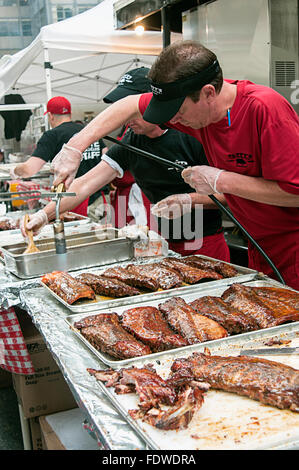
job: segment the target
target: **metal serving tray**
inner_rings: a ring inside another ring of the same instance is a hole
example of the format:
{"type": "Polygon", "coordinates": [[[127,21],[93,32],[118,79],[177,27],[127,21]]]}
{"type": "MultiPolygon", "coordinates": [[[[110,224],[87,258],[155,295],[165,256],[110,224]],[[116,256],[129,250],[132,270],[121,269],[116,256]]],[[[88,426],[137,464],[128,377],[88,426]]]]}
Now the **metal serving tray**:
{"type": "MultiPolygon", "coordinates": [[[[108,388],[102,383],[97,381],[98,386],[108,397],[119,412],[153,450],[260,450],[299,449],[299,413],[268,406],[252,399],[227,392],[211,389],[206,393],[202,407],[196,411],[187,429],[171,431],[160,430],[140,420],[133,420],[127,412],[132,409],[137,409],[139,400],[137,394],[116,394],[112,388],[108,388]]],[[[278,340],[289,341],[288,346],[299,346],[299,322],[291,324],[231,337],[223,341],[204,343],[192,346],[191,350],[181,348],[170,353],[166,352],[155,357],[146,356],[133,364],[137,367],[143,367],[150,363],[164,379],[168,377],[173,360],[180,357],[188,357],[193,352],[203,352],[207,345],[212,355],[237,356],[242,353],[242,349],[250,347],[261,347],[274,338],[278,340]]],[[[291,356],[260,356],[264,359],[282,363],[299,370],[299,354],[291,356]]]]}
{"type": "MultiPolygon", "coordinates": [[[[174,295],[180,295],[184,293],[188,293],[201,288],[224,285],[227,286],[235,282],[242,282],[254,279],[258,273],[251,269],[236,265],[232,265],[238,270],[238,276],[230,278],[225,278],[221,280],[203,282],[198,284],[188,285],[167,290],[159,290],[154,292],[146,293],[131,297],[115,298],[100,296],[96,296],[96,301],[86,300],[80,300],[71,305],[66,302],[45,285],[46,284],[41,283],[54,297],[71,311],[74,313],[89,312],[97,311],[110,308],[114,308],[121,306],[129,305],[152,300],[167,298],[174,295]]],[[[83,271],[101,275],[107,267],[102,269],[96,268],[83,271]]],[[[147,264],[159,261],[157,260],[142,259],[142,261],[137,262],[133,262],[133,264],[147,264]]],[[[201,255],[201,258],[217,261],[213,258],[201,255]]],[[[122,266],[125,266],[129,263],[123,263],[122,266]]]]}
{"type": "MultiPolygon", "coordinates": [[[[71,315],[66,317],[66,321],[74,332],[100,360],[105,364],[112,368],[116,368],[119,366],[125,366],[134,364],[139,361],[139,357],[130,359],[118,360],[113,358],[109,355],[101,352],[94,348],[82,334],[73,326],[76,322],[91,315],[85,313],[83,314],[71,315]]],[[[241,341],[247,341],[251,338],[259,337],[269,332],[273,334],[278,330],[284,329],[288,330],[290,324],[279,326],[257,331],[235,335],[224,338],[201,343],[204,347],[217,345],[218,348],[229,343],[239,337],[246,339],[241,341]]],[[[189,303],[196,299],[207,295],[216,296],[220,296],[232,283],[224,285],[224,284],[216,286],[213,282],[214,286],[199,287],[191,291],[180,294],[180,297],[189,303]]],[[[278,282],[270,280],[255,280],[242,283],[246,285],[257,287],[285,287],[278,282]]],[[[152,300],[147,302],[137,303],[131,302],[129,308],[145,306],[159,307],[157,306],[167,300],[152,298],[152,300]]],[[[196,344],[167,351],[167,355],[176,354],[182,351],[185,354],[190,353],[199,346],[196,344]]],[[[142,360],[153,361],[166,353],[164,352],[156,352],[142,357],[142,360]]],[[[121,307],[110,309],[106,309],[104,313],[116,313],[120,316],[126,308],[121,307]]],[[[179,295],[176,293],[168,293],[167,298],[179,295]]],[[[292,323],[297,326],[299,331],[299,322],[292,323]]],[[[94,311],[92,315],[97,315],[94,311]]]]}
{"type": "Polygon", "coordinates": [[[3,246],[1,250],[3,254],[5,264],[7,269],[18,277],[24,279],[38,277],[49,272],[63,269],[69,271],[87,268],[97,265],[109,264],[121,261],[132,259],[134,255],[134,249],[133,242],[126,238],[117,238],[117,232],[113,229],[99,230],[66,236],[67,253],[63,255],[56,254],[54,237],[36,241],[36,245],[40,251],[36,253],[24,254],[27,244],[24,242],[3,246]]]}

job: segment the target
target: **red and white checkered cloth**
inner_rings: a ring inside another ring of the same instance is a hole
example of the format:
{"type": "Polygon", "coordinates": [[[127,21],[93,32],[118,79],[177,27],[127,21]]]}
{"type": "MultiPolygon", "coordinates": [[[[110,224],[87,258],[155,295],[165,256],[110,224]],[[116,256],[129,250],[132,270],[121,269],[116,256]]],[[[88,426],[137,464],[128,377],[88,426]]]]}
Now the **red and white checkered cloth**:
{"type": "Polygon", "coordinates": [[[14,310],[11,306],[9,309],[0,311],[0,367],[8,371],[19,374],[31,374],[35,372],[20,326],[19,322],[14,310]]]}

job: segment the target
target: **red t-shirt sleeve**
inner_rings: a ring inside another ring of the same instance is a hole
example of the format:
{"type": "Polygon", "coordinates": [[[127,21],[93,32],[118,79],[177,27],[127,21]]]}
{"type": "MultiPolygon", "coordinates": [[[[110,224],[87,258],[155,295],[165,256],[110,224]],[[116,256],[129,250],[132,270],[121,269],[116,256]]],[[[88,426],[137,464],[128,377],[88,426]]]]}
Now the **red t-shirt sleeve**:
{"type": "Polygon", "coordinates": [[[145,93],[141,95],[139,101],[139,110],[142,115],[143,115],[152,97],[152,93],[145,93]]]}
{"type": "Polygon", "coordinates": [[[262,172],[265,179],[273,180],[277,182],[281,189],[289,193],[295,194],[299,194],[299,121],[295,112],[287,105],[283,103],[278,111],[279,115],[275,123],[270,121],[269,125],[265,127],[261,135],[262,161],[262,172]]]}

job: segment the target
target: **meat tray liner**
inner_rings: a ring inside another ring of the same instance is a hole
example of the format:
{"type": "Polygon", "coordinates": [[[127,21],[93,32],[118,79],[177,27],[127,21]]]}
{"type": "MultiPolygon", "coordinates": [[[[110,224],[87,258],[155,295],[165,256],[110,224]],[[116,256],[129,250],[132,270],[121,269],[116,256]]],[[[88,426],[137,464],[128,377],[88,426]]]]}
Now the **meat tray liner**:
{"type": "MultiPolygon", "coordinates": [[[[138,409],[138,398],[136,394],[117,395],[112,388],[107,388],[102,382],[95,382],[109,398],[115,407],[134,429],[145,441],[151,449],[176,450],[270,449],[299,448],[299,414],[288,410],[281,410],[242,396],[218,390],[210,390],[206,395],[203,405],[195,414],[187,429],[183,430],[168,431],[160,430],[140,420],[133,420],[128,413],[128,409],[138,409]]],[[[84,318],[90,314],[69,315],[65,319],[74,332],[101,361],[111,368],[118,369],[124,367],[143,367],[147,364],[152,364],[158,373],[164,378],[168,376],[171,365],[176,358],[189,356],[194,352],[203,352],[207,346],[212,354],[238,356],[243,349],[263,347],[269,339],[288,340],[287,346],[299,346],[299,321],[270,328],[232,336],[226,338],[153,354],[134,359],[124,360],[111,360],[108,355],[99,352],[93,348],[73,326],[75,322],[84,318]]],[[[227,286],[219,286],[199,290],[182,296],[188,303],[202,295],[211,295],[220,296],[227,286]]],[[[299,354],[290,356],[262,356],[263,358],[284,363],[299,370],[299,354]]],[[[286,287],[277,282],[268,279],[245,282],[245,285],[256,287],[286,287]]],[[[153,301],[139,304],[156,306],[161,302],[153,301]]],[[[120,315],[124,308],[118,308],[113,310],[120,315]]]]}
{"type": "MultiPolygon", "coordinates": [[[[229,264],[236,268],[239,275],[232,278],[225,278],[221,280],[203,282],[199,284],[189,285],[162,291],[163,290],[142,294],[137,296],[118,298],[108,298],[97,296],[97,301],[85,300],[80,300],[74,304],[70,305],[43,283],[41,283],[48,291],[53,296],[73,313],[92,312],[112,308],[114,309],[119,306],[134,305],[137,303],[166,298],[175,295],[179,295],[203,288],[204,289],[211,288],[207,286],[226,286],[230,285],[234,282],[244,282],[254,279],[257,275],[257,271],[237,265],[229,264]]],[[[138,262],[123,263],[118,266],[125,266],[128,264],[142,264],[155,262],[160,260],[160,258],[155,260],[144,260],[144,258],[138,262]]],[[[101,268],[86,269],[84,272],[92,273],[101,275],[108,266],[101,268]]],[[[205,256],[201,256],[201,258],[212,260],[216,259],[205,256]]]]}

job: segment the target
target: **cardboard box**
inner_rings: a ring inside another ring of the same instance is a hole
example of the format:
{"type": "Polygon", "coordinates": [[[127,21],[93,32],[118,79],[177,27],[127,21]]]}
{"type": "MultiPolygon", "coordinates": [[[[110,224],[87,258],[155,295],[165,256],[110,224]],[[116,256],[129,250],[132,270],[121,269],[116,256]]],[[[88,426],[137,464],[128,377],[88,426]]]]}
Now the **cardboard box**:
{"type": "Polygon", "coordinates": [[[41,427],[39,421],[39,417],[29,418],[29,423],[31,438],[32,446],[32,450],[43,450],[42,436],[41,427]]]}
{"type": "Polygon", "coordinates": [[[24,338],[36,373],[30,375],[12,374],[13,384],[19,402],[22,406],[25,419],[73,408],[77,406],[76,402],[60,370],[39,333],[37,332],[32,336],[24,338]]]}
{"type": "Polygon", "coordinates": [[[43,449],[46,450],[99,450],[98,444],[82,426],[85,416],[84,412],[79,407],[71,410],[44,416],[39,417],[39,421],[41,430],[43,449]]]}

